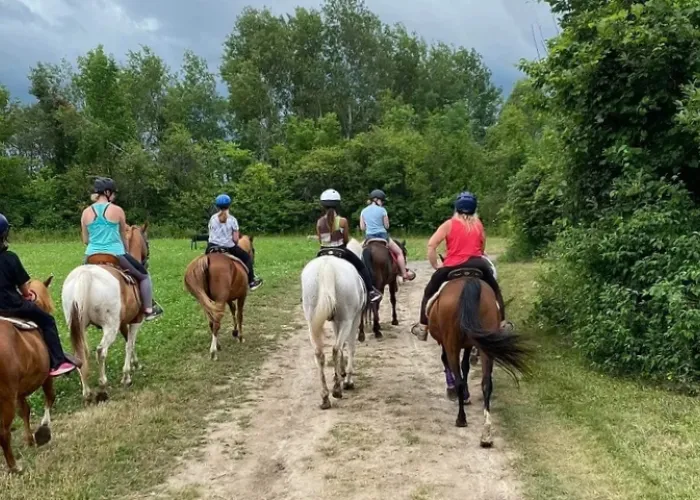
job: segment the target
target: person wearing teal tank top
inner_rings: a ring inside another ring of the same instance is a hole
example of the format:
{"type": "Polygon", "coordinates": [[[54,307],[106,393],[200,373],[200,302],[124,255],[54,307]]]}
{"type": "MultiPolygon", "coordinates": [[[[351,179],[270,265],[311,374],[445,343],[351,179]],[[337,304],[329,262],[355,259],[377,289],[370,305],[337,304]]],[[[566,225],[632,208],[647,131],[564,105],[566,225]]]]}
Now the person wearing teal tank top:
{"type": "Polygon", "coordinates": [[[138,280],[141,298],[144,308],[145,319],[148,321],[156,318],[162,314],[162,309],[153,301],[152,282],[149,274],[145,267],[126,251],[126,217],[123,209],[113,203],[116,195],[116,185],[112,179],[106,178],[97,178],[95,184],[92,199],[94,203],[83,211],[81,222],[82,235],[83,243],[87,245],[85,253],[86,257],[97,254],[106,254],[118,257],[120,266],[127,271],[138,280]]]}

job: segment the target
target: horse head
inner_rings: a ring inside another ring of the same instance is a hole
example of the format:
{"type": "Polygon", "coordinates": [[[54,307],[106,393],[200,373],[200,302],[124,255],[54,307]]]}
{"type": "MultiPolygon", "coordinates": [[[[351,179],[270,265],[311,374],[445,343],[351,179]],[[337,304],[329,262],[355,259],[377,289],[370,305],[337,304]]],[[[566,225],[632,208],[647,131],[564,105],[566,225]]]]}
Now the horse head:
{"type": "Polygon", "coordinates": [[[238,245],[241,249],[245,251],[250,257],[254,266],[255,260],[255,250],[253,242],[254,240],[254,236],[244,235],[239,238],[238,245]]]}
{"type": "Polygon", "coordinates": [[[28,287],[33,293],[35,298],[34,301],[39,308],[48,313],[53,313],[55,307],[49,290],[49,287],[53,279],[53,274],[43,281],[36,279],[30,280],[28,287]]]}
{"type": "Polygon", "coordinates": [[[145,265],[148,260],[150,252],[147,232],[148,230],[148,224],[146,221],[142,226],[134,225],[127,227],[127,239],[129,243],[129,253],[140,262],[145,265]]]}

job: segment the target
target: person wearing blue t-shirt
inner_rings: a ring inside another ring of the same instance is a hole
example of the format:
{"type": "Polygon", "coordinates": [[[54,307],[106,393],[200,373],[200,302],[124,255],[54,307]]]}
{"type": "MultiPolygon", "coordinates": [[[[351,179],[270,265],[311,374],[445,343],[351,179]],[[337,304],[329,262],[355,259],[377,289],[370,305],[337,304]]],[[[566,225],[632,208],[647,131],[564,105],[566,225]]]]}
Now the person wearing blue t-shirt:
{"type": "Polygon", "coordinates": [[[415,273],[407,269],[405,258],[401,249],[390,237],[388,233],[388,229],[390,225],[388,214],[384,206],[386,195],[382,190],[376,189],[369,194],[371,202],[366,208],[362,210],[360,218],[360,227],[365,233],[365,240],[374,239],[381,239],[387,241],[388,247],[391,252],[394,256],[400,269],[401,274],[404,280],[409,281],[415,279],[415,273]]]}

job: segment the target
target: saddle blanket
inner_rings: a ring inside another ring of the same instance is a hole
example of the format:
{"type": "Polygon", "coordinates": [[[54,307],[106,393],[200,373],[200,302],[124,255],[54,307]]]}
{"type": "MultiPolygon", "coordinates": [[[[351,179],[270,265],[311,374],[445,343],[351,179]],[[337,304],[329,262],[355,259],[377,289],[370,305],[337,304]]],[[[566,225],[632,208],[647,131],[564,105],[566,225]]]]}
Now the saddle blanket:
{"type": "MultiPolygon", "coordinates": [[[[464,277],[473,277],[480,278],[483,276],[480,270],[467,268],[460,269],[456,269],[450,272],[446,281],[441,284],[437,292],[430,297],[426,305],[426,314],[429,315],[432,307],[439,297],[446,285],[452,281],[464,277]]],[[[500,311],[500,306],[496,300],[497,307],[500,311]]]]}
{"type": "Polygon", "coordinates": [[[245,263],[239,258],[234,256],[228,252],[226,248],[220,247],[211,247],[204,255],[218,254],[222,254],[228,257],[234,261],[240,264],[245,269],[246,273],[249,271],[245,263]]]}
{"type": "Polygon", "coordinates": [[[16,327],[21,330],[33,330],[38,329],[38,325],[33,322],[21,319],[9,317],[0,316],[0,320],[3,320],[12,323],[16,327]]]}

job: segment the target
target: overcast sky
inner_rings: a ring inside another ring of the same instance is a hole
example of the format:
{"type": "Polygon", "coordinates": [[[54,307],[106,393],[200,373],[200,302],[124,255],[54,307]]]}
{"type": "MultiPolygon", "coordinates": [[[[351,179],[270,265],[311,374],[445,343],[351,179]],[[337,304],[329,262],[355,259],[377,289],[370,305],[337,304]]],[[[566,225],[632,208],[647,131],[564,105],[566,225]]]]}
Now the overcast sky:
{"type": "MultiPolygon", "coordinates": [[[[245,6],[268,7],[278,14],[292,12],[295,6],[319,7],[321,0],[0,0],[0,83],[8,87],[15,98],[28,99],[27,71],[38,62],[59,62],[63,57],[72,62],[80,55],[101,43],[120,60],[129,49],[136,50],[141,45],[149,45],[174,69],[179,68],[183,50],[189,48],[209,61],[211,69],[218,71],[223,42],[232,29],[236,17],[245,6]]],[[[428,41],[440,41],[474,48],[483,55],[494,76],[495,83],[508,93],[514,82],[521,76],[515,66],[521,58],[535,59],[538,55],[536,44],[556,34],[556,25],[547,5],[534,0],[366,0],[368,7],[387,23],[403,23],[409,31],[414,31],[428,41]]]]}

